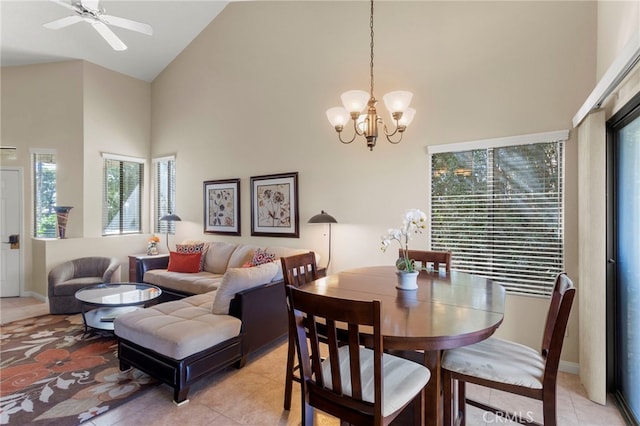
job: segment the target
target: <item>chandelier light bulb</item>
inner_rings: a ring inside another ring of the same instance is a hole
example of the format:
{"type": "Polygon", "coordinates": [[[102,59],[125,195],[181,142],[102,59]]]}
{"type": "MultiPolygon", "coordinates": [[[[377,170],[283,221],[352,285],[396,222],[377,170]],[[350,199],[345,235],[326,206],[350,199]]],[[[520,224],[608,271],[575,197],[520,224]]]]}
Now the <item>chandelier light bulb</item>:
{"type": "Polygon", "coordinates": [[[360,114],[356,121],[356,126],[357,128],[360,133],[365,133],[366,129],[366,124],[367,114],[360,114]]]}

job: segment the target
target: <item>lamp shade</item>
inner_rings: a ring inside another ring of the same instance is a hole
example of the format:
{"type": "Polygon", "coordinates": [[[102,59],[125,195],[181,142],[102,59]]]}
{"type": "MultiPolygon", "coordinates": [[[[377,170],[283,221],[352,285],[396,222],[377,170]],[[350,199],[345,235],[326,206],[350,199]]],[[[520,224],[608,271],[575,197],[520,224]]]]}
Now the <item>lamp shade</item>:
{"type": "Polygon", "coordinates": [[[410,107],[403,112],[403,114],[398,123],[400,125],[409,126],[409,125],[412,121],[415,115],[416,111],[416,110],[410,107]]]}
{"type": "Polygon", "coordinates": [[[163,216],[159,219],[162,221],[181,221],[181,219],[178,215],[174,214],[170,214],[163,216]]]}
{"type": "Polygon", "coordinates": [[[395,112],[404,112],[409,106],[411,102],[413,95],[410,91],[394,91],[390,92],[383,96],[383,100],[388,111],[392,113],[395,112]]]}
{"type": "Polygon", "coordinates": [[[326,110],[326,115],[329,121],[334,127],[339,126],[343,126],[350,120],[350,115],[344,107],[334,107],[326,110]]]}
{"type": "Polygon", "coordinates": [[[370,96],[367,92],[360,90],[352,90],[345,92],[341,95],[341,99],[343,103],[344,108],[350,113],[358,113],[362,112],[367,105],[370,96]]]}
{"type": "Polygon", "coordinates": [[[337,223],[337,220],[332,216],[327,213],[323,210],[321,210],[321,213],[315,215],[309,219],[308,223],[337,223]]]}

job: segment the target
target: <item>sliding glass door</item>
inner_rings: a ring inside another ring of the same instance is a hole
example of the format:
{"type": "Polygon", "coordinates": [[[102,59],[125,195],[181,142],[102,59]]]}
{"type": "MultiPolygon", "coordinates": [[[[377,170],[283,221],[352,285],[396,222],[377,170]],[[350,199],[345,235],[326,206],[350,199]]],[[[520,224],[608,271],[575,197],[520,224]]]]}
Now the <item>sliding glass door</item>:
{"type": "Polygon", "coordinates": [[[612,204],[610,208],[610,247],[613,251],[609,261],[611,273],[608,285],[610,289],[610,329],[613,334],[610,368],[613,390],[630,422],[637,424],[640,417],[640,96],[636,96],[635,103],[630,105],[623,111],[612,118],[609,134],[610,152],[609,177],[612,181],[608,187],[613,190],[612,204]]]}

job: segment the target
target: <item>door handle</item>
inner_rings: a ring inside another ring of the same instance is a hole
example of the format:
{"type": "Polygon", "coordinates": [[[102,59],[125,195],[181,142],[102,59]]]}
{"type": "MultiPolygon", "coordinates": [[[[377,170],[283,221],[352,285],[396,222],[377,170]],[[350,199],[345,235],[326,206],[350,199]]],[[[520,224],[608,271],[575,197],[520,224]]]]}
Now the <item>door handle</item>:
{"type": "Polygon", "coordinates": [[[18,249],[19,247],[19,234],[11,234],[13,235],[9,235],[9,241],[5,242],[2,243],[6,244],[10,244],[11,245],[11,249],[18,249]]]}

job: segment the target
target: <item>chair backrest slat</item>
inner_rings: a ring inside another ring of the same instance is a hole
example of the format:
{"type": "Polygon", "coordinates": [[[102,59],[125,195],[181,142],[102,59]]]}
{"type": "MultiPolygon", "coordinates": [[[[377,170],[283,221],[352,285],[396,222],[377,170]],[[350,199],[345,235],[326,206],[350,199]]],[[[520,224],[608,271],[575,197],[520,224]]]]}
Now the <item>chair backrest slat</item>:
{"type": "Polygon", "coordinates": [[[298,287],[318,278],[317,268],[315,254],[311,252],[286,257],[282,257],[281,260],[284,281],[285,285],[290,285],[298,287]]]}
{"type": "MultiPolygon", "coordinates": [[[[444,266],[447,273],[450,272],[451,260],[452,253],[449,251],[438,251],[416,250],[408,250],[407,254],[410,259],[421,262],[423,267],[427,267],[429,263],[433,264],[434,271],[438,271],[442,265],[444,266]]],[[[399,257],[404,259],[404,252],[399,248],[399,257]]]]}

